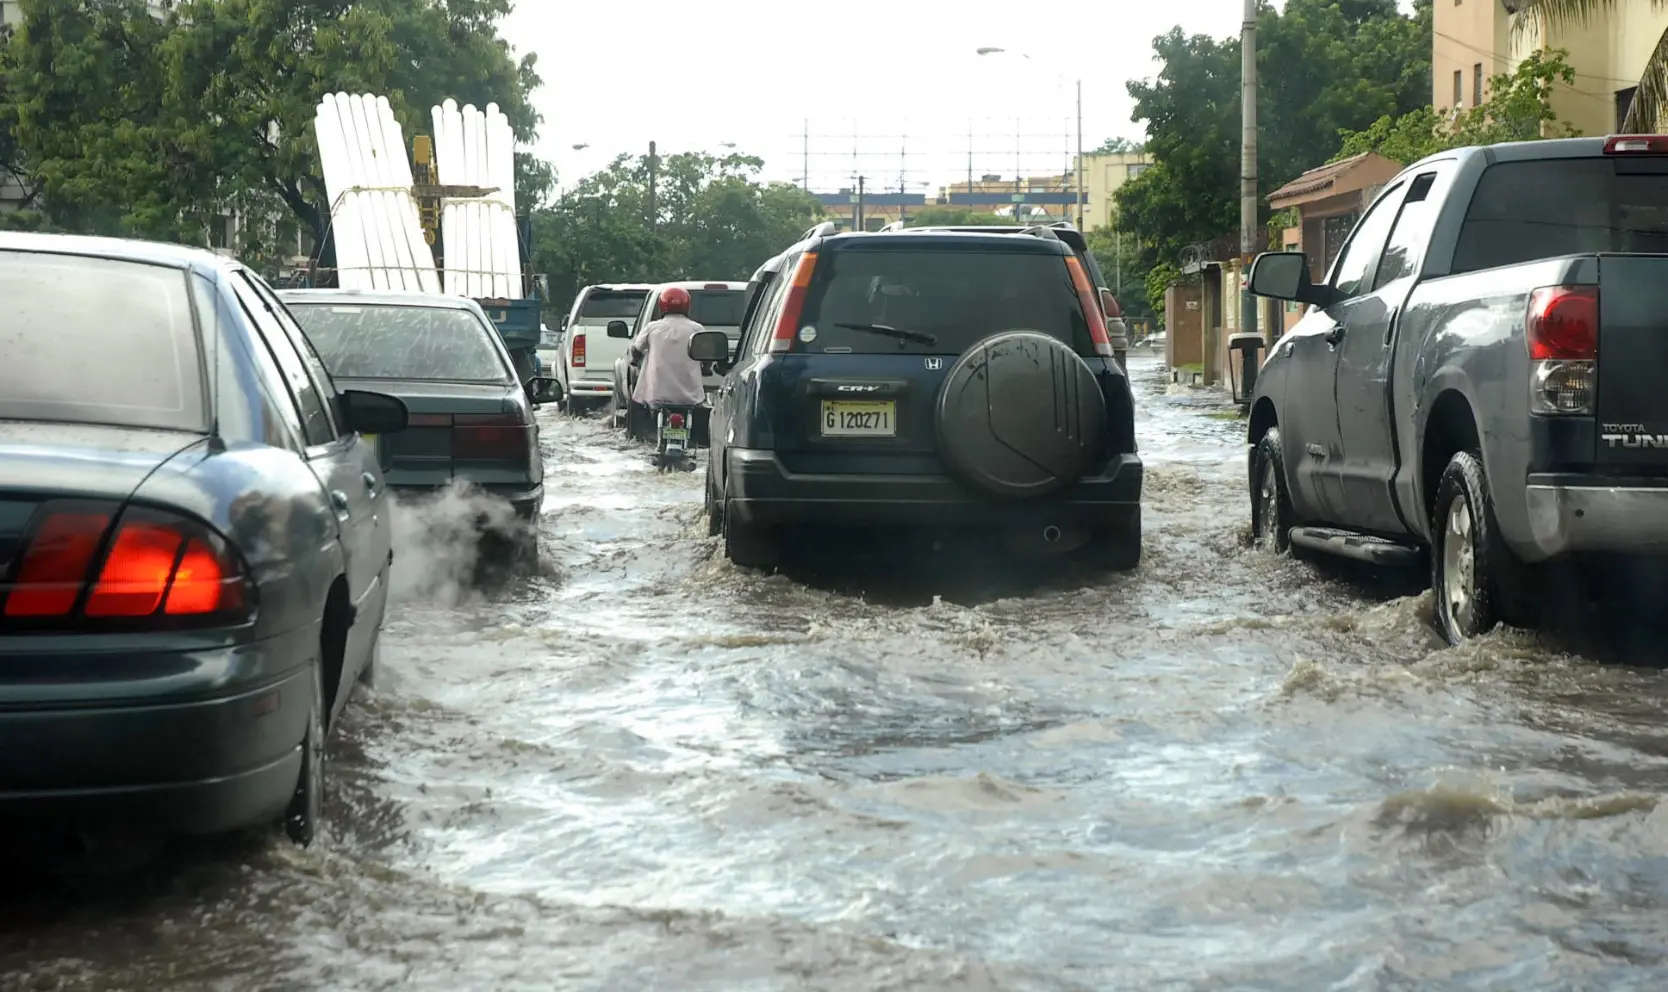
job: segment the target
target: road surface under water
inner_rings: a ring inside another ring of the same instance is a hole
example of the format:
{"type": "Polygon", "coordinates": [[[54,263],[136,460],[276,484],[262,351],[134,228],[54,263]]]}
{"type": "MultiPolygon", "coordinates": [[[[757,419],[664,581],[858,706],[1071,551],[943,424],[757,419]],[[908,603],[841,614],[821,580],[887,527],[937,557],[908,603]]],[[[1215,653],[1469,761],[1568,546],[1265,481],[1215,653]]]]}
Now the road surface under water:
{"type": "Polygon", "coordinates": [[[598,419],[545,419],[550,495],[543,524],[548,574],[487,601],[462,593],[444,505],[402,517],[401,601],[387,629],[379,688],[360,696],[333,744],[328,835],[308,852],[250,837],[184,844],[142,875],[117,881],[18,883],[0,902],[0,988],[101,990],[942,989],[1663,989],[1668,977],[1668,682],[1659,671],[1577,656],[1554,637],[1506,631],[1448,650],[1431,631],[1428,599],[1246,547],[1243,424],[1138,358],[1139,432],[1147,465],[1145,562],[1133,575],[1060,575],[1040,587],[995,560],[933,571],[862,560],[768,577],[730,567],[704,532],[699,475],[661,475],[598,419]]]}

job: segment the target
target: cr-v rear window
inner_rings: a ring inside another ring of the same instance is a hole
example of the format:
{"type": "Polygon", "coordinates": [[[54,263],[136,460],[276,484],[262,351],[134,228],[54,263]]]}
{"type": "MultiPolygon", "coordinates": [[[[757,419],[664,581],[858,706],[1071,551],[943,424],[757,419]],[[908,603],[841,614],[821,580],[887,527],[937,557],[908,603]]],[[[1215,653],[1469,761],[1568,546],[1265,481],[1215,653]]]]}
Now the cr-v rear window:
{"type": "Polygon", "coordinates": [[[645,289],[635,291],[597,291],[588,295],[580,308],[579,319],[616,319],[635,318],[640,312],[648,294],[645,289]]]}
{"type": "Polygon", "coordinates": [[[799,326],[815,328],[809,340],[802,329],[793,350],[803,353],[960,355],[979,340],[999,332],[1018,329],[1042,331],[1072,345],[1081,356],[1094,354],[1089,331],[1063,255],[1049,253],[937,250],[852,250],[828,252],[818,261],[799,326]],[[878,327],[932,336],[934,342],[891,334],[878,327]]]}

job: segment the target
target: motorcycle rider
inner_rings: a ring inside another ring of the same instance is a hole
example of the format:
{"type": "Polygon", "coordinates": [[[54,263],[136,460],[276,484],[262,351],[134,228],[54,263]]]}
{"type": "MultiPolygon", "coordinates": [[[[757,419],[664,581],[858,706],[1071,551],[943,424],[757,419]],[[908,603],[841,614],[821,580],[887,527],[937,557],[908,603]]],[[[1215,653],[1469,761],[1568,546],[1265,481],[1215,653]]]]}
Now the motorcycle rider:
{"type": "Polygon", "coordinates": [[[705,402],[701,363],[689,357],[688,350],[691,338],[705,328],[688,316],[692,301],[688,291],[680,287],[671,287],[661,293],[658,304],[662,317],[647,324],[630,343],[632,357],[641,359],[642,364],[631,399],[652,412],[663,407],[695,408],[705,402]]]}

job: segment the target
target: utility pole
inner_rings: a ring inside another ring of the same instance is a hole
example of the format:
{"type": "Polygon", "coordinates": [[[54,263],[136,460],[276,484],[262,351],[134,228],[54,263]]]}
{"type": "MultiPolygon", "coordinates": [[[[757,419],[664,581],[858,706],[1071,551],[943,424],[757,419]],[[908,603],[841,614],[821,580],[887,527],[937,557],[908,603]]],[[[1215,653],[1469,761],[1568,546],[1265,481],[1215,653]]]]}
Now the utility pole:
{"type": "Polygon", "coordinates": [[[1077,226],[1080,231],[1085,230],[1085,206],[1082,135],[1082,90],[1081,77],[1076,82],[1076,110],[1077,114],[1076,129],[1076,192],[1077,226]]]}
{"type": "Polygon", "coordinates": [[[658,166],[655,141],[650,141],[647,163],[648,181],[648,204],[649,224],[652,232],[657,229],[657,214],[656,193],[657,171],[658,166]]]}
{"type": "Polygon", "coordinates": [[[864,188],[865,178],[860,174],[857,178],[857,197],[854,210],[854,217],[853,230],[858,232],[865,230],[863,213],[864,209],[864,188]]]}
{"type": "Polygon", "coordinates": [[[804,120],[802,135],[802,188],[808,192],[809,188],[809,124],[808,118],[804,120]]]}
{"type": "Polygon", "coordinates": [[[1258,211],[1258,168],[1256,32],[1257,0],[1244,0],[1244,7],[1241,40],[1242,46],[1242,138],[1240,238],[1241,246],[1241,333],[1253,333],[1258,331],[1258,308],[1256,299],[1250,291],[1249,272],[1257,245],[1258,211]]]}

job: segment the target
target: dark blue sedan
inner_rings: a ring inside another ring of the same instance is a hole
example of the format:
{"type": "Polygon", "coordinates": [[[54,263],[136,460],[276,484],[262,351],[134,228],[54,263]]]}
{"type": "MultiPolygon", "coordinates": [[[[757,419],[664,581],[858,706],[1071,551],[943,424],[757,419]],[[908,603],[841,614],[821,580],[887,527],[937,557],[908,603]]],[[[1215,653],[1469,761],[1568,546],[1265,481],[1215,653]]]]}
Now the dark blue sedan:
{"type": "Polygon", "coordinates": [[[112,826],[148,833],[206,833],[280,822],[295,843],[310,843],[320,817],[324,740],[356,684],[372,672],[387,597],[392,535],[381,470],[363,435],[402,431],[409,417],[402,401],[378,392],[338,390],[298,326],[267,284],[239,264],[204,251],[154,243],[50,235],[0,234],[0,526],[0,828],[48,829],[66,837],[112,826]]]}

